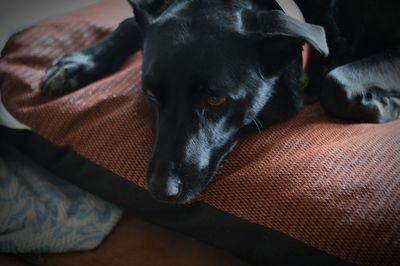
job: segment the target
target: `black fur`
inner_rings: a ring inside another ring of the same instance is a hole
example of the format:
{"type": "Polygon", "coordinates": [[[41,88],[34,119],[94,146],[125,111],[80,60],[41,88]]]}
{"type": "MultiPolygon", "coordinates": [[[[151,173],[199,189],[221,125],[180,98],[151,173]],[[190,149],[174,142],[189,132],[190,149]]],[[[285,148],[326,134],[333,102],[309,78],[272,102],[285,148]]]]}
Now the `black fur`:
{"type": "Polygon", "coordinates": [[[400,2],[379,0],[296,0],[309,23],[297,21],[283,14],[274,0],[130,0],[136,17],[125,20],[110,36],[91,48],[77,53],[67,55],[49,68],[42,86],[43,91],[51,95],[58,95],[68,93],[110,73],[119,66],[127,55],[141,49],[144,53],[142,87],[154,112],[155,137],[153,151],[149,161],[147,177],[149,192],[158,199],[173,202],[187,202],[200,193],[214,177],[223,159],[234,147],[243,133],[262,128],[289,118],[299,111],[303,103],[302,87],[304,76],[301,61],[302,46],[306,41],[314,47],[314,53],[309,68],[310,81],[308,91],[320,97],[321,103],[328,113],[340,118],[357,122],[386,122],[399,118],[400,109],[400,2]]]}

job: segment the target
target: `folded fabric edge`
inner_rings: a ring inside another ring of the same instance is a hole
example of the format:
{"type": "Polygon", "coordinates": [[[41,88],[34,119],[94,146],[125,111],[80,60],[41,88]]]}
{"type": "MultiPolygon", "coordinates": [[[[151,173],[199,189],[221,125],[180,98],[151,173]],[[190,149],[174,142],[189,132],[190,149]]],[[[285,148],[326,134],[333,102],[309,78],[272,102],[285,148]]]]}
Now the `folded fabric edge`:
{"type": "Polygon", "coordinates": [[[1,94],[1,90],[0,93],[0,125],[11,129],[24,130],[31,130],[31,128],[24,124],[20,122],[10,114],[4,105],[2,99],[1,94]]]}

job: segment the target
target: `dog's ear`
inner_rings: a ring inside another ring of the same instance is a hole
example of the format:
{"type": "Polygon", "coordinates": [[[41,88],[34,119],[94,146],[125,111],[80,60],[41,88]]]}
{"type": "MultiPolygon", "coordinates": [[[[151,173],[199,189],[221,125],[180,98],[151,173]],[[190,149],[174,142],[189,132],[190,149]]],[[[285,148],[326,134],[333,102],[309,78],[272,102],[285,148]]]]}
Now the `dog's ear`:
{"type": "Polygon", "coordinates": [[[174,0],[128,0],[133,9],[136,21],[141,28],[145,28],[148,25],[155,19],[166,9],[170,6],[173,1],[174,0]]]}
{"type": "Polygon", "coordinates": [[[275,11],[261,11],[252,16],[246,21],[249,21],[249,31],[261,38],[265,37],[269,38],[275,36],[287,37],[287,39],[296,39],[310,44],[320,53],[325,56],[329,56],[329,50],[324,29],[320,26],[299,21],[285,14],[281,11],[273,10],[275,11]]]}
{"type": "Polygon", "coordinates": [[[131,5],[133,9],[135,19],[138,25],[142,28],[143,28],[149,24],[151,24],[150,23],[152,19],[150,13],[148,13],[144,4],[142,3],[146,1],[130,0],[128,0],[128,1],[131,5]]]}

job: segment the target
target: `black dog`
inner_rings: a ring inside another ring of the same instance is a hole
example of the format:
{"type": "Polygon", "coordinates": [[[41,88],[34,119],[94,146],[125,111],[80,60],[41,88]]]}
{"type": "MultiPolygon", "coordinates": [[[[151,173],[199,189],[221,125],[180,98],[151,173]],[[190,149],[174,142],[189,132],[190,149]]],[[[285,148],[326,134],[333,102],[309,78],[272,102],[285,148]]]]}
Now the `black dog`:
{"type": "Polygon", "coordinates": [[[305,41],[315,49],[307,70],[310,77],[307,90],[319,96],[322,105],[330,115],[356,122],[386,122],[399,118],[400,108],[400,2],[380,0],[296,0],[308,23],[302,22],[286,15],[275,0],[130,0],[136,16],[122,22],[114,32],[93,47],[80,52],[66,55],[48,69],[42,87],[43,92],[52,95],[61,95],[77,89],[110,73],[118,67],[128,55],[138,50],[143,49],[142,86],[145,94],[154,111],[155,137],[153,150],[148,167],[147,180],[150,193],[158,199],[173,202],[186,202],[202,192],[215,175],[222,160],[234,148],[243,132],[262,128],[289,118],[296,114],[303,105],[303,85],[306,79],[302,65],[302,51],[305,41]]]}

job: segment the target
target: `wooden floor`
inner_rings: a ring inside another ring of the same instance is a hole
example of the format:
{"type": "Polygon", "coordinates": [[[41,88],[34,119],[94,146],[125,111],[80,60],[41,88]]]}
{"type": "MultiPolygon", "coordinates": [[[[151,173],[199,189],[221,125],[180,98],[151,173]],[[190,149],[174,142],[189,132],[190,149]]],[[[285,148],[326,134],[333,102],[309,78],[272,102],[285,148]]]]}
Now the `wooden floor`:
{"type": "Polygon", "coordinates": [[[132,216],[125,215],[121,221],[110,235],[106,239],[103,244],[93,251],[87,252],[77,252],[68,254],[54,255],[24,255],[12,256],[0,254],[0,266],[7,266],[34,265],[57,266],[124,266],[134,265],[143,266],[206,266],[245,266],[246,264],[228,253],[222,250],[211,247],[193,239],[177,233],[172,232],[144,222],[132,216]]]}

